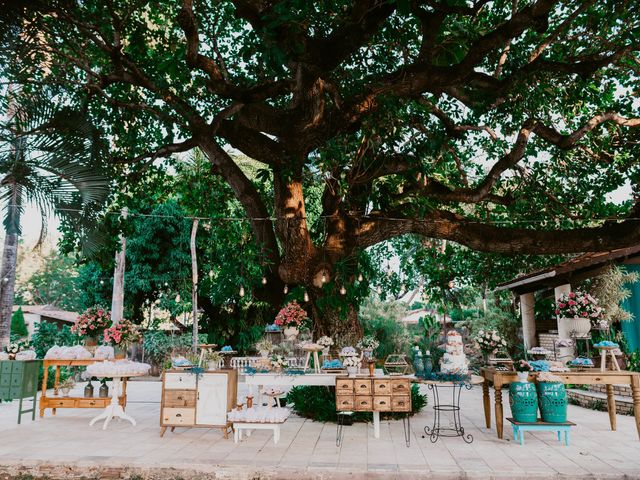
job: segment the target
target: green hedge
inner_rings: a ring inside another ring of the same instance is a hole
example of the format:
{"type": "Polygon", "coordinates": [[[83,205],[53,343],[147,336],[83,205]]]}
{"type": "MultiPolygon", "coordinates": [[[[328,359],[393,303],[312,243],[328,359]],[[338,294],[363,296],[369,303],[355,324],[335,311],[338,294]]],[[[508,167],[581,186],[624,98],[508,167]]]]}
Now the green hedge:
{"type": "MultiPolygon", "coordinates": [[[[291,389],[286,398],[287,403],[293,410],[297,414],[303,417],[322,422],[336,422],[337,418],[334,387],[310,386],[296,386],[291,389]]],[[[427,404],[427,396],[420,393],[418,384],[413,384],[411,388],[412,406],[412,415],[421,411],[427,404]]],[[[361,422],[369,422],[373,419],[371,412],[359,412],[354,415],[354,421],[361,422]]],[[[381,418],[401,418],[405,414],[391,413],[382,413],[381,418]]]]}

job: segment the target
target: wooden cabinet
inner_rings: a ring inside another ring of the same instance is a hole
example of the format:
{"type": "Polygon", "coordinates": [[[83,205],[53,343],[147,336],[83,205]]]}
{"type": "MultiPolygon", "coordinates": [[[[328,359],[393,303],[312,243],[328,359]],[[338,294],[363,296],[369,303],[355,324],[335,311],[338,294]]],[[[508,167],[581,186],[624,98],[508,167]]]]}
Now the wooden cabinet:
{"type": "Polygon", "coordinates": [[[181,371],[166,371],[163,375],[163,384],[160,421],[162,437],[168,427],[173,431],[175,427],[222,427],[226,439],[229,424],[227,420],[227,414],[235,405],[237,398],[237,370],[219,370],[217,371],[209,371],[198,374],[181,371]]]}
{"type": "Polygon", "coordinates": [[[8,360],[4,361],[0,361],[0,400],[9,401],[19,399],[18,418],[18,424],[21,424],[21,415],[24,413],[32,413],[32,421],[35,417],[36,401],[38,386],[38,376],[41,360],[29,360],[25,361],[15,360],[8,360]],[[32,409],[23,409],[23,399],[32,398],[32,409]]]}
{"type": "Polygon", "coordinates": [[[336,411],[362,411],[385,412],[398,412],[411,413],[411,382],[410,378],[395,378],[387,377],[350,379],[337,377],[336,382],[336,411]]]}

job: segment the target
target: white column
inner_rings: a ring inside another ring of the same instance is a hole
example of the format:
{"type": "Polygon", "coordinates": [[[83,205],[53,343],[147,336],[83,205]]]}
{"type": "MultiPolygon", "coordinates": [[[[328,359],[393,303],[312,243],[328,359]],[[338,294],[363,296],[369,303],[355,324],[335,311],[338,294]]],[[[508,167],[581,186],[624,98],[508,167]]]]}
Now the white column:
{"type": "Polygon", "coordinates": [[[522,321],[523,335],[524,345],[527,350],[537,345],[536,334],[535,309],[535,300],[534,293],[528,293],[520,295],[520,305],[522,321]]]}
{"type": "MultiPolygon", "coordinates": [[[[126,239],[122,233],[120,236],[121,249],[115,254],[115,264],[112,296],[111,317],[114,325],[118,324],[123,317],[124,299],[124,279],[126,264],[126,239]]],[[[126,220],[128,215],[128,208],[124,207],[121,212],[122,218],[126,220]]]]}
{"type": "MultiPolygon", "coordinates": [[[[560,317],[557,317],[558,335],[558,339],[566,339],[570,337],[570,330],[569,332],[567,326],[564,322],[560,322],[560,317]]],[[[557,301],[563,294],[568,294],[571,290],[571,284],[565,284],[559,286],[554,289],[555,300],[557,301]]],[[[563,348],[565,347],[559,349],[558,360],[567,360],[572,357],[573,349],[571,348],[563,348]]]]}

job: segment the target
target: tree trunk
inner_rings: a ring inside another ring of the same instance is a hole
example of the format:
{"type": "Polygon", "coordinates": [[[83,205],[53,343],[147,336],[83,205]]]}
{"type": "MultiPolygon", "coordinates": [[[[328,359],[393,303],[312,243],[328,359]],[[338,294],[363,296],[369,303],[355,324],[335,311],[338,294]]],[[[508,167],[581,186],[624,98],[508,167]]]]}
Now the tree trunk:
{"type": "Polygon", "coordinates": [[[2,262],[0,269],[0,349],[2,349],[10,344],[10,336],[12,312],[14,299],[17,259],[18,237],[21,212],[21,186],[15,183],[12,187],[12,193],[9,207],[9,221],[6,229],[2,262]]]}
{"type": "MultiPolygon", "coordinates": [[[[124,290],[126,259],[126,239],[123,234],[120,235],[121,249],[116,253],[115,257],[116,263],[114,271],[114,278],[112,295],[111,318],[115,326],[123,318],[124,300],[124,290]]],[[[122,211],[122,215],[123,219],[126,219],[128,214],[128,209],[125,207],[122,211]]]]}
{"type": "Polygon", "coordinates": [[[192,342],[192,346],[194,353],[197,352],[198,340],[198,298],[197,294],[198,276],[196,246],[196,238],[199,220],[194,218],[193,222],[190,240],[192,271],[192,309],[193,321],[192,342]]]}
{"type": "Polygon", "coordinates": [[[320,289],[316,288],[309,290],[310,296],[310,300],[307,305],[303,305],[309,315],[312,322],[312,329],[314,333],[314,338],[318,338],[325,335],[337,340],[340,346],[355,345],[359,339],[363,337],[363,330],[358,318],[357,311],[357,307],[351,303],[347,304],[341,309],[327,303],[326,301],[330,294],[324,292],[320,289]]]}

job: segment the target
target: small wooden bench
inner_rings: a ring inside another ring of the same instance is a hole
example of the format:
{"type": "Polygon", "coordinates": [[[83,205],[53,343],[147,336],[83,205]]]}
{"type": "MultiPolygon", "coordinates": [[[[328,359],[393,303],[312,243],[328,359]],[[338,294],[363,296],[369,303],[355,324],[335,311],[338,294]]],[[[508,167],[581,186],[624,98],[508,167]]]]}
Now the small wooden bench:
{"type": "Polygon", "coordinates": [[[543,422],[541,419],[536,422],[518,422],[511,418],[506,419],[512,424],[513,430],[514,440],[519,441],[521,445],[524,445],[524,431],[553,431],[557,432],[558,440],[562,442],[562,433],[564,433],[564,442],[565,446],[569,446],[569,439],[570,427],[577,425],[572,422],[555,423],[543,422]]]}
{"type": "Polygon", "coordinates": [[[251,430],[258,429],[273,430],[273,436],[274,444],[277,444],[280,438],[280,427],[283,422],[277,423],[255,422],[233,422],[234,438],[234,442],[237,443],[242,439],[242,430],[247,430],[247,437],[251,435],[251,430]]]}

